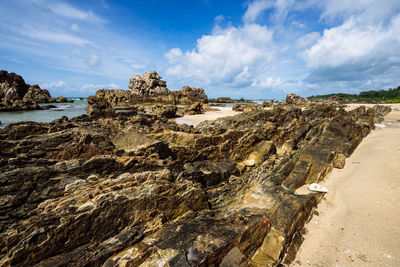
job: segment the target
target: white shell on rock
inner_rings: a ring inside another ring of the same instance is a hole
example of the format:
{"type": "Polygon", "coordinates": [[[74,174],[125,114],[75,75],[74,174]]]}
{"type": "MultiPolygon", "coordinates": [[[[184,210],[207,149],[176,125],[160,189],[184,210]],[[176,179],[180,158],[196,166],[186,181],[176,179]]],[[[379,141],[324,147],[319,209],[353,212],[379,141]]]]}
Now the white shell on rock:
{"type": "Polygon", "coordinates": [[[325,187],[321,185],[314,183],[313,183],[309,185],[309,190],[312,191],[316,192],[327,193],[328,191],[329,190],[325,187]]]}

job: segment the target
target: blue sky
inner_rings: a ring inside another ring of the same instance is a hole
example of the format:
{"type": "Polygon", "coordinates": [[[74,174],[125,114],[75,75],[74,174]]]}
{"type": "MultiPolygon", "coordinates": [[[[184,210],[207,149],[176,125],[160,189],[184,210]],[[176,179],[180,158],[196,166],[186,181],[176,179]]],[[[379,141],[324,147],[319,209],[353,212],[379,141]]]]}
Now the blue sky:
{"type": "Polygon", "coordinates": [[[394,88],[400,85],[400,0],[301,0],[252,0],[248,1],[186,0],[165,1],[161,0],[133,1],[90,0],[84,1],[50,0],[0,0],[0,68],[22,75],[27,82],[49,89],[52,95],[87,96],[102,88],[127,88],[130,76],[155,69],[166,81],[169,89],[176,90],[186,85],[204,88],[210,97],[226,96],[252,98],[283,98],[288,93],[296,93],[304,96],[327,93],[342,92],[354,93],[365,90],[394,88]]]}

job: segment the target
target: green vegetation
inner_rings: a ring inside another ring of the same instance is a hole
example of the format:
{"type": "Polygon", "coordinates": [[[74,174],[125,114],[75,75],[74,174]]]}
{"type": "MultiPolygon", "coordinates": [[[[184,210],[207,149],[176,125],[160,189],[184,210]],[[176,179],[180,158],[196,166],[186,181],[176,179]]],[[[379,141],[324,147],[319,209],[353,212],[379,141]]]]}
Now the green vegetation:
{"type": "Polygon", "coordinates": [[[320,95],[308,97],[309,100],[314,100],[321,99],[325,100],[332,99],[336,97],[337,100],[341,102],[369,102],[373,103],[377,102],[400,103],[400,86],[394,89],[374,91],[365,91],[358,94],[348,94],[340,93],[336,94],[320,95]]]}

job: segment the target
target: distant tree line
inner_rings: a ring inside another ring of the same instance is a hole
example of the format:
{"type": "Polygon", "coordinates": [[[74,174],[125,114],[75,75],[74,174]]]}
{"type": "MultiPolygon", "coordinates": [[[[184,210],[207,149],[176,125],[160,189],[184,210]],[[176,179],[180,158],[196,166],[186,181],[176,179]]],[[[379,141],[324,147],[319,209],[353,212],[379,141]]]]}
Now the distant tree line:
{"type": "Polygon", "coordinates": [[[312,96],[308,97],[308,99],[313,100],[323,99],[322,100],[336,99],[341,102],[379,102],[396,103],[400,103],[400,86],[393,89],[374,91],[373,90],[369,91],[360,92],[359,94],[348,94],[342,93],[322,95],[312,96]]]}

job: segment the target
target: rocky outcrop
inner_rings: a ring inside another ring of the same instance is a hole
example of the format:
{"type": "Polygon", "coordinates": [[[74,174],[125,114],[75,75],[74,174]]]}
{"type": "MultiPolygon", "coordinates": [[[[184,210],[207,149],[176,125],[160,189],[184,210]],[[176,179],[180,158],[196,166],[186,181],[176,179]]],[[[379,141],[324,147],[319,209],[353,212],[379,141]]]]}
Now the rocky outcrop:
{"type": "Polygon", "coordinates": [[[310,102],[308,99],[300,97],[299,95],[293,94],[288,94],[286,98],[286,103],[289,104],[294,104],[299,105],[306,104],[310,102]]]}
{"type": "MultiPolygon", "coordinates": [[[[195,128],[185,125],[178,125],[165,118],[140,112],[118,113],[108,117],[83,115],[69,120],[65,117],[50,123],[27,122],[11,124],[0,130],[0,266],[36,265],[41,266],[202,266],[268,266],[291,262],[302,239],[301,230],[322,196],[318,193],[298,195],[296,189],[306,184],[321,181],[334,166],[340,167],[340,159],[349,156],[365,136],[373,129],[375,121],[387,111],[382,108],[359,109],[349,112],[328,104],[304,108],[288,105],[277,105],[267,110],[262,109],[241,113],[235,116],[201,123],[195,128]]],[[[111,103],[105,100],[103,109],[108,109],[111,103]]]]}
{"type": "MultiPolygon", "coordinates": [[[[173,106],[180,105],[185,105],[189,106],[198,103],[207,103],[208,99],[207,96],[202,88],[193,88],[185,85],[182,90],[176,91],[170,91],[167,87],[166,81],[161,80],[161,77],[154,71],[152,72],[147,72],[142,75],[135,75],[130,78],[129,86],[129,90],[111,90],[103,89],[97,91],[95,96],[90,98],[89,103],[88,114],[100,114],[106,110],[107,113],[118,110],[124,110],[137,109],[137,105],[152,105],[156,106],[165,105],[173,106]]],[[[155,107],[152,109],[147,110],[160,110],[155,107]]],[[[192,112],[200,112],[198,108],[192,112]]]]}
{"type": "Polygon", "coordinates": [[[47,89],[42,89],[37,85],[30,86],[29,84],[26,84],[24,80],[21,76],[14,73],[8,73],[7,71],[1,70],[0,73],[0,111],[9,111],[32,110],[36,110],[43,109],[43,107],[39,106],[38,103],[56,103],[67,102],[67,99],[64,97],[52,98],[49,93],[47,89]]]}
{"type": "Polygon", "coordinates": [[[157,103],[162,104],[185,105],[189,105],[198,102],[207,103],[208,101],[207,95],[204,93],[204,89],[200,88],[193,88],[188,86],[184,86],[181,91],[171,91],[167,89],[167,85],[166,81],[162,80],[160,76],[154,71],[152,72],[147,72],[142,75],[135,75],[131,77],[128,88],[132,96],[131,101],[138,103],[157,103]]]}
{"type": "Polygon", "coordinates": [[[204,110],[203,105],[203,104],[199,102],[195,102],[195,103],[186,108],[185,113],[189,115],[202,114],[204,110]]]}
{"type": "Polygon", "coordinates": [[[52,99],[48,90],[44,89],[43,90],[37,85],[32,85],[34,86],[30,86],[26,94],[24,95],[23,100],[26,101],[34,101],[38,103],[48,103],[52,102],[52,99]]]}

